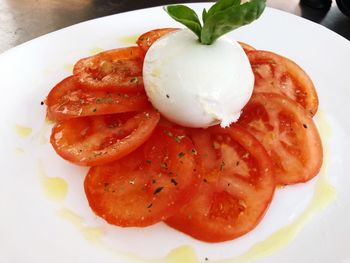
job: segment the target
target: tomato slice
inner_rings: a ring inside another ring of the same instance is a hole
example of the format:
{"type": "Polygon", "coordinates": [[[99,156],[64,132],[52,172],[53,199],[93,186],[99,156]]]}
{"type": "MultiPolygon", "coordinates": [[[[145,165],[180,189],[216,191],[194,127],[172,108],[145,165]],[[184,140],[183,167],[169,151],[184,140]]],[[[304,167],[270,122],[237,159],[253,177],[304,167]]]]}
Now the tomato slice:
{"type": "Polygon", "coordinates": [[[137,113],[129,113],[76,118],[59,122],[53,127],[50,141],[56,151],[61,157],[78,165],[91,166],[101,165],[121,158],[132,152],[142,144],[150,137],[160,118],[159,113],[152,109],[137,113]]]}
{"type": "MultiPolygon", "coordinates": [[[[155,29],[147,32],[141,35],[136,42],[139,47],[145,51],[143,52],[147,52],[151,45],[157,40],[161,37],[169,33],[179,29],[180,28],[161,28],[159,29],[155,29]]],[[[239,41],[238,43],[240,44],[245,51],[246,52],[253,50],[255,50],[255,48],[250,45],[247,44],[239,41]]]]}
{"type": "Polygon", "coordinates": [[[50,92],[46,99],[47,109],[47,115],[49,119],[56,121],[86,116],[120,113],[134,111],[138,111],[150,106],[148,99],[145,93],[141,92],[130,94],[125,93],[104,91],[100,90],[96,91],[87,90],[83,90],[77,86],[73,76],[70,76],[58,83],[50,92]]]}
{"type": "Polygon", "coordinates": [[[322,158],[323,154],[321,140],[316,127],[312,119],[307,114],[300,105],[282,95],[270,93],[262,93],[258,94],[254,94],[249,102],[244,109],[238,123],[254,135],[264,146],[273,160],[275,171],[276,183],[282,185],[299,183],[300,182],[305,182],[316,176],[319,171],[322,164],[322,158]]]}
{"type": "Polygon", "coordinates": [[[159,28],[161,29],[157,29],[149,31],[141,35],[136,42],[139,47],[145,52],[147,52],[151,45],[157,40],[164,35],[173,31],[178,30],[178,28],[159,28]]]}
{"type": "Polygon", "coordinates": [[[149,140],[142,146],[124,158],[106,165],[91,168],[85,180],[85,192],[91,208],[97,215],[102,217],[109,223],[124,227],[129,226],[147,226],[158,222],[165,219],[174,214],[185,204],[196,190],[200,180],[200,176],[197,170],[198,161],[198,157],[193,154],[193,145],[190,139],[181,131],[166,127],[158,126],[149,140]]]}
{"type": "Polygon", "coordinates": [[[95,90],[105,90],[121,92],[138,92],[144,89],[143,85],[142,72],[144,53],[140,47],[128,47],[126,48],[121,48],[109,50],[90,57],[84,58],[78,61],[73,68],[73,74],[76,76],[77,84],[83,88],[95,90]]]}
{"type": "Polygon", "coordinates": [[[318,106],[318,97],[313,83],[307,74],[294,62],[282,56],[276,54],[272,52],[256,50],[248,52],[248,56],[255,76],[255,83],[254,92],[264,92],[282,94],[299,103],[307,111],[310,116],[312,116],[317,112],[318,106]]]}
{"type": "Polygon", "coordinates": [[[198,130],[191,133],[195,146],[202,159],[202,182],[197,193],[186,206],[181,209],[179,213],[166,220],[167,224],[202,241],[213,242],[219,242],[234,239],[252,230],[262,218],[272,199],[275,187],[271,161],[263,146],[251,135],[240,127],[235,125],[225,129],[215,127],[204,130],[198,130]]]}
{"type": "Polygon", "coordinates": [[[246,43],[239,41],[237,42],[239,43],[246,53],[248,53],[250,51],[256,50],[254,47],[246,43]]]}

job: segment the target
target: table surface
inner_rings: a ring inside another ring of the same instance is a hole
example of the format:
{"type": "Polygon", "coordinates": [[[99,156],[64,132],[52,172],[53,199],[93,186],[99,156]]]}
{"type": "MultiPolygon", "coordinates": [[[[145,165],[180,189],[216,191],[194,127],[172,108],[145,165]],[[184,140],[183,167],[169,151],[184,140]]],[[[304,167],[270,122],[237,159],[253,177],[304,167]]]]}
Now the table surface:
{"type": "MultiPolygon", "coordinates": [[[[15,46],[39,36],[83,21],[104,16],[137,9],[174,3],[195,2],[212,2],[203,0],[139,0],[0,0],[0,53],[15,46]]],[[[350,18],[342,14],[334,2],[329,10],[317,10],[300,4],[298,0],[267,0],[267,6],[286,11],[303,17],[321,24],[350,40],[350,18]]]]}

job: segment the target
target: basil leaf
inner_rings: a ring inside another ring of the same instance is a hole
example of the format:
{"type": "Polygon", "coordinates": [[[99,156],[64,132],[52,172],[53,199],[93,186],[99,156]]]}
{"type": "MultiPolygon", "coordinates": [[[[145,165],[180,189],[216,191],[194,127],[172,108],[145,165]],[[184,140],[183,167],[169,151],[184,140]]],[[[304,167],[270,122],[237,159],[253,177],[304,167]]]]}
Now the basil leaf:
{"type": "Polygon", "coordinates": [[[181,23],[187,27],[197,35],[199,39],[200,39],[202,27],[198,17],[196,13],[193,10],[186,6],[182,5],[172,5],[164,7],[164,10],[175,20],[181,23]]]}
{"type": "Polygon", "coordinates": [[[252,0],[249,2],[247,2],[241,5],[236,5],[232,6],[220,11],[216,11],[215,13],[209,16],[210,9],[208,12],[205,24],[203,26],[201,33],[200,40],[202,44],[212,44],[216,39],[225,34],[239,27],[250,23],[258,18],[262,13],[265,7],[266,0],[252,0]]]}
{"type": "Polygon", "coordinates": [[[216,13],[220,11],[222,11],[230,7],[240,5],[241,1],[242,0],[219,0],[208,10],[207,17],[211,16],[216,13]]]}
{"type": "Polygon", "coordinates": [[[204,8],[202,14],[202,18],[204,24],[206,20],[208,14],[205,8],[204,8]]]}

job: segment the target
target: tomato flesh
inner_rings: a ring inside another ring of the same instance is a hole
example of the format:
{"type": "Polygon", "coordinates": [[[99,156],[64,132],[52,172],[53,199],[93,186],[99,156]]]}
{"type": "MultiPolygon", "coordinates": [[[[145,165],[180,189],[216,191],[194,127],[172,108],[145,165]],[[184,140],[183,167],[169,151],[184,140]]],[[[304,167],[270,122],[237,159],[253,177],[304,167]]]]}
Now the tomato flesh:
{"type": "Polygon", "coordinates": [[[81,59],[74,66],[73,73],[76,77],[77,83],[81,88],[96,90],[105,90],[121,92],[138,92],[144,89],[143,85],[142,70],[144,55],[144,53],[140,47],[128,47],[126,48],[121,48],[105,51],[93,56],[81,59]]]}
{"type": "Polygon", "coordinates": [[[136,113],[131,113],[107,115],[88,117],[84,117],[60,121],[53,127],[50,141],[57,153],[63,158],[76,164],[86,166],[93,166],[100,165],[117,160],[132,152],[142,144],[150,137],[160,118],[159,113],[152,109],[136,113]]]}
{"type": "Polygon", "coordinates": [[[202,159],[202,182],[197,193],[186,206],[181,209],[179,213],[166,220],[166,223],[172,227],[203,241],[212,242],[219,242],[234,239],[252,230],[260,221],[272,199],[275,187],[271,161],[262,145],[250,134],[238,126],[233,126],[226,129],[215,127],[204,130],[197,130],[192,133],[192,137],[197,150],[202,159]]]}
{"type": "Polygon", "coordinates": [[[238,41],[238,42],[241,46],[245,52],[246,53],[248,53],[250,51],[256,50],[254,47],[244,42],[238,41]]]}
{"type": "Polygon", "coordinates": [[[282,185],[299,183],[300,182],[305,182],[316,176],[320,169],[322,162],[322,157],[323,153],[321,140],[316,127],[313,121],[298,103],[289,99],[285,96],[271,93],[259,93],[253,95],[251,99],[244,109],[238,123],[252,134],[262,143],[273,160],[275,172],[276,183],[282,185]]]}
{"type": "Polygon", "coordinates": [[[193,145],[190,139],[181,131],[166,127],[158,126],[149,140],[139,148],[127,156],[119,160],[103,166],[99,166],[91,168],[85,180],[85,191],[90,205],[95,213],[105,219],[109,223],[124,227],[129,226],[147,226],[158,222],[165,219],[174,214],[185,204],[196,190],[201,177],[197,171],[198,157],[192,154],[193,145]]]}
{"type": "Polygon", "coordinates": [[[254,92],[262,92],[275,93],[287,96],[289,98],[297,102],[307,111],[310,116],[314,116],[318,108],[318,97],[313,83],[308,75],[294,62],[284,57],[268,51],[255,50],[247,53],[249,59],[255,76],[255,81],[254,92]]]}

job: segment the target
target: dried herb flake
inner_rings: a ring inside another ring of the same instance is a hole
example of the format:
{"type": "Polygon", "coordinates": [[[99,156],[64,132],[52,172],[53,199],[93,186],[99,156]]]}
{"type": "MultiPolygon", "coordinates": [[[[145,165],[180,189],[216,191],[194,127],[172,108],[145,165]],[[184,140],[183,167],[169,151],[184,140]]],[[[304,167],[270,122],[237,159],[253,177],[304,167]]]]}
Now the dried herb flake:
{"type": "Polygon", "coordinates": [[[175,186],[179,183],[174,179],[172,177],[171,181],[175,186]]]}
{"type": "Polygon", "coordinates": [[[185,153],[184,152],[180,152],[178,155],[179,158],[181,158],[185,156],[185,153]]]}
{"type": "Polygon", "coordinates": [[[155,195],[159,193],[163,190],[164,187],[158,187],[158,189],[157,187],[153,193],[153,195],[155,195]]]}

